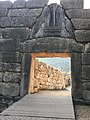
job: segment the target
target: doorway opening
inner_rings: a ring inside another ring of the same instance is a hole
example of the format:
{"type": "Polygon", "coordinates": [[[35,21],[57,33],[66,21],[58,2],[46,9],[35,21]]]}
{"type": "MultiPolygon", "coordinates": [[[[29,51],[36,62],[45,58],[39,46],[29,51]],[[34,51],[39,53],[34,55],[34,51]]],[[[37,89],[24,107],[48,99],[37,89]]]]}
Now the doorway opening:
{"type": "Polygon", "coordinates": [[[64,92],[64,94],[71,95],[71,54],[67,53],[33,53],[32,56],[32,60],[31,69],[30,78],[29,93],[36,93],[42,90],[57,91],[55,90],[60,91],[62,92],[60,93],[64,92]]]}

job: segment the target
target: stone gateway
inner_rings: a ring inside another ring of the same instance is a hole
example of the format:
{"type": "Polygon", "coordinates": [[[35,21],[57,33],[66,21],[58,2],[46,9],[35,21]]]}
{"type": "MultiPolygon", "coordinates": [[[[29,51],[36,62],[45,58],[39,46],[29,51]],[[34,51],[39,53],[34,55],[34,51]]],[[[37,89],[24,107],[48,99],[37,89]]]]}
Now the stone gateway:
{"type": "Polygon", "coordinates": [[[4,110],[5,109],[12,104],[24,96],[28,93],[29,93],[30,78],[31,76],[30,72],[32,67],[31,68],[33,61],[33,53],[43,53],[47,55],[48,53],[59,54],[69,54],[71,55],[72,89],[72,96],[74,101],[79,101],[79,100],[87,104],[87,103],[90,104],[90,48],[90,10],[83,9],[83,0],[61,0],[61,5],[54,4],[48,5],[47,6],[48,0],[35,0],[21,1],[18,0],[13,3],[9,1],[0,1],[0,111],[4,110]]]}

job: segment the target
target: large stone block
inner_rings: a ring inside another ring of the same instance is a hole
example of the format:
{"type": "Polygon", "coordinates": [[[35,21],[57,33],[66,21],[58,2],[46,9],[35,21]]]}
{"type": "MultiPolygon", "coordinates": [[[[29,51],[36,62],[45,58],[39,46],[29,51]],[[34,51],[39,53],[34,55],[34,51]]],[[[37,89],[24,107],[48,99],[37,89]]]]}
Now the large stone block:
{"type": "Polygon", "coordinates": [[[2,95],[2,82],[0,80],[0,95],[2,95]]]}
{"type": "MultiPolygon", "coordinates": [[[[1,30],[2,38],[6,39],[10,39],[10,38],[14,39],[19,38],[21,43],[22,42],[23,42],[28,39],[30,35],[30,31],[29,28],[6,28],[1,30]]],[[[14,42],[12,46],[15,44],[14,42]]],[[[14,41],[15,43],[15,40],[14,41]]],[[[9,44],[9,43],[8,42],[8,44],[9,44]]]]}
{"type": "Polygon", "coordinates": [[[44,7],[46,4],[47,6],[47,4],[49,0],[28,0],[26,3],[26,7],[29,8],[37,8],[44,7]]]}
{"type": "Polygon", "coordinates": [[[12,2],[10,1],[0,1],[0,8],[11,8],[12,4],[12,2]]]}
{"type": "Polygon", "coordinates": [[[85,51],[83,52],[87,53],[90,53],[90,43],[89,43],[85,45],[85,51]]]}
{"type": "Polygon", "coordinates": [[[20,63],[22,58],[21,54],[20,53],[10,52],[1,52],[0,55],[0,61],[7,62],[11,62],[20,63]]]}
{"type": "Polygon", "coordinates": [[[25,8],[25,2],[26,4],[25,0],[18,0],[14,2],[12,6],[12,8],[25,8]]]}
{"type": "Polygon", "coordinates": [[[20,47],[20,40],[18,39],[0,39],[0,50],[5,51],[19,51],[20,47]]]}
{"type": "Polygon", "coordinates": [[[16,17],[12,18],[11,25],[11,27],[30,27],[31,28],[36,21],[37,20],[36,17],[24,16],[22,17],[16,17]]]}
{"type": "Polygon", "coordinates": [[[6,8],[0,8],[0,18],[3,17],[5,17],[7,15],[8,11],[8,9],[6,8]]]}
{"type": "Polygon", "coordinates": [[[86,65],[90,65],[90,53],[83,53],[82,56],[82,64],[86,65]]]}
{"type": "Polygon", "coordinates": [[[77,98],[81,99],[82,97],[82,86],[81,82],[82,78],[82,54],[78,53],[80,54],[76,53],[73,53],[71,59],[71,69],[72,73],[71,71],[72,81],[72,94],[74,99],[79,99],[77,98]]]}
{"type": "Polygon", "coordinates": [[[41,12],[42,12],[42,8],[37,8],[39,9],[10,9],[8,15],[9,16],[14,17],[18,17],[16,16],[20,17],[21,15],[21,17],[25,16],[36,17],[40,16],[41,12]]]}
{"type": "Polygon", "coordinates": [[[0,82],[2,82],[3,77],[3,73],[0,73],[0,82]]]}
{"type": "Polygon", "coordinates": [[[10,27],[11,25],[11,17],[1,17],[0,22],[0,26],[3,27],[10,27]]]}
{"type": "Polygon", "coordinates": [[[63,8],[66,9],[70,9],[71,8],[72,9],[77,8],[75,9],[79,8],[83,8],[83,0],[61,0],[61,2],[60,2],[63,8]]]}
{"type": "Polygon", "coordinates": [[[1,62],[0,63],[0,71],[5,71],[5,63],[1,62]]]}
{"type": "Polygon", "coordinates": [[[66,13],[68,17],[73,19],[77,18],[84,19],[89,19],[90,17],[90,9],[69,9],[71,10],[66,10],[66,13]]]}
{"type": "Polygon", "coordinates": [[[76,41],[81,42],[86,42],[84,43],[89,42],[90,42],[90,30],[76,30],[75,33],[76,41]]]}
{"type": "Polygon", "coordinates": [[[75,29],[80,30],[90,30],[90,19],[73,19],[71,20],[73,24],[75,29]]]}
{"type": "Polygon", "coordinates": [[[76,43],[74,39],[63,38],[53,37],[46,37],[44,38],[40,38],[34,39],[27,41],[23,44],[22,45],[22,51],[25,52],[52,52],[50,53],[55,52],[82,52],[83,50],[83,45],[78,43],[76,43]]]}
{"type": "Polygon", "coordinates": [[[21,69],[22,73],[21,71],[21,77],[20,90],[20,96],[23,96],[27,94],[28,92],[29,85],[30,79],[30,71],[32,58],[31,54],[27,53],[25,54],[23,54],[22,63],[22,71],[21,69]]]}
{"type": "Polygon", "coordinates": [[[6,71],[15,72],[20,72],[21,70],[21,65],[17,63],[6,63],[5,65],[5,69],[6,71]]]}
{"type": "Polygon", "coordinates": [[[10,82],[15,83],[16,82],[20,82],[21,77],[20,73],[7,72],[5,72],[3,77],[3,81],[6,82],[10,82]]]}
{"type": "Polygon", "coordinates": [[[1,17],[0,22],[0,26],[3,27],[10,27],[11,25],[11,17],[1,17]]]}
{"type": "Polygon", "coordinates": [[[82,79],[89,80],[90,78],[90,65],[83,65],[82,68],[82,79]]]}
{"type": "Polygon", "coordinates": [[[83,99],[84,99],[87,104],[89,100],[90,103],[90,91],[86,90],[84,90],[83,93],[83,99]]]}
{"type": "Polygon", "coordinates": [[[7,96],[18,96],[19,94],[19,87],[18,83],[2,83],[2,95],[7,96]]]}

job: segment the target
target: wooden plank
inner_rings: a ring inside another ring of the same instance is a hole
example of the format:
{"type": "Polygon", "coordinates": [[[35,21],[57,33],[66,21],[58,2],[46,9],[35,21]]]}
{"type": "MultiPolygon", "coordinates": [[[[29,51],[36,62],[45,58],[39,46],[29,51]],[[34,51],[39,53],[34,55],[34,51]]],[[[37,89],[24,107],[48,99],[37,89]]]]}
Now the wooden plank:
{"type": "Polygon", "coordinates": [[[57,91],[42,91],[41,92],[34,94],[29,94],[24,97],[19,101],[1,113],[3,115],[12,115],[16,116],[17,115],[29,116],[36,117],[34,116],[39,117],[56,118],[71,119],[75,119],[73,107],[72,100],[73,99],[69,96],[64,96],[58,95],[60,91],[59,90],[57,94],[57,91]],[[51,94],[49,93],[51,92],[51,94]]]}

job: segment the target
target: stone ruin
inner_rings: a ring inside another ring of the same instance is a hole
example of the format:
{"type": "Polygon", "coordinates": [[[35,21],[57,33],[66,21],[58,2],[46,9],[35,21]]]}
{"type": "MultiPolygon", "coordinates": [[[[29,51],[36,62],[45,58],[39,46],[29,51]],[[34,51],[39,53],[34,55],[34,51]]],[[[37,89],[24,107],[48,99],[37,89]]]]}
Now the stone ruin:
{"type": "Polygon", "coordinates": [[[35,70],[34,75],[34,92],[38,92],[40,90],[61,90],[65,89],[66,85],[65,84],[64,73],[60,70],[53,67],[41,61],[35,60],[35,65],[34,72],[35,70]]]}
{"type": "Polygon", "coordinates": [[[56,4],[47,5],[48,1],[49,0],[28,0],[27,2],[23,0],[18,0],[13,3],[9,1],[0,1],[0,111],[4,110],[5,109],[28,93],[29,86],[30,80],[30,73],[32,61],[32,54],[35,53],[56,53],[54,54],[62,53],[71,54],[71,58],[72,86],[72,96],[74,101],[80,101],[85,104],[90,104],[90,73],[89,75],[90,69],[90,9],[83,9],[84,0],[61,0],[61,6],[56,4]]]}

